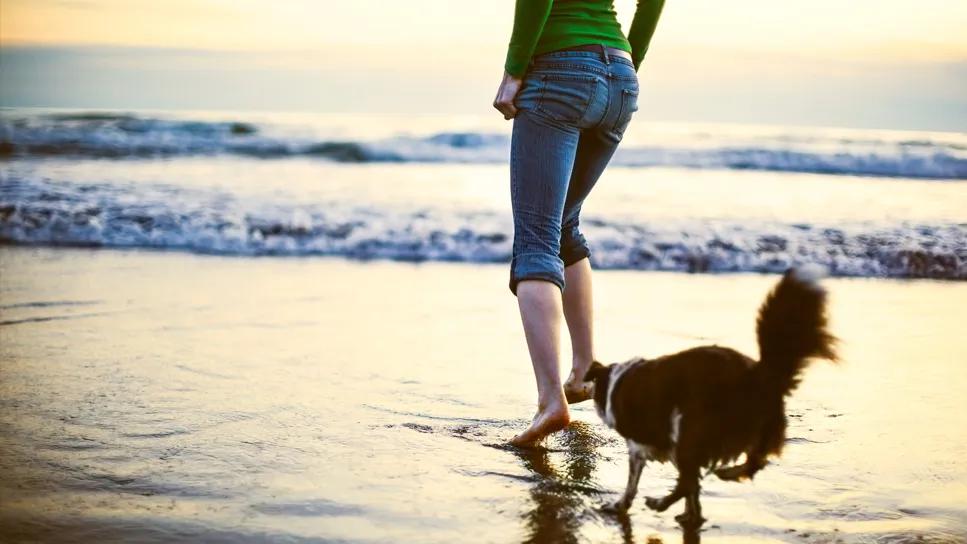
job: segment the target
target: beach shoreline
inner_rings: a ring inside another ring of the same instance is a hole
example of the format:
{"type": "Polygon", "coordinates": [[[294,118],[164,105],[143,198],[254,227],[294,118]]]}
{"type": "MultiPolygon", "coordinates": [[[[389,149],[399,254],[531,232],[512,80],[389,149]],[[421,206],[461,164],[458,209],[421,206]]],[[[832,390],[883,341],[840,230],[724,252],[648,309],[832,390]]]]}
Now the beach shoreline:
{"type": "MultiPolygon", "coordinates": [[[[656,515],[637,502],[625,520],[605,516],[598,507],[624,489],[625,447],[586,403],[574,407],[575,424],[535,454],[510,451],[502,444],[526,424],[533,409],[533,381],[505,265],[430,262],[354,261],[331,257],[243,258],[156,251],[0,246],[2,371],[0,378],[0,488],[4,534],[14,539],[48,539],[265,541],[447,542],[473,535],[472,541],[677,541],[682,537],[669,512],[656,515]]],[[[966,344],[952,316],[967,302],[967,284],[943,281],[828,278],[832,330],[843,338],[843,365],[815,364],[789,403],[790,431],[786,452],[749,485],[705,480],[705,542],[865,542],[871,539],[958,543],[966,534],[967,439],[957,422],[967,397],[966,344]]],[[[599,271],[595,273],[598,358],[607,361],[658,355],[705,343],[720,343],[755,356],[754,312],[777,275],[599,271]]],[[[648,466],[642,479],[641,496],[659,493],[675,478],[672,466],[648,466]]]]}

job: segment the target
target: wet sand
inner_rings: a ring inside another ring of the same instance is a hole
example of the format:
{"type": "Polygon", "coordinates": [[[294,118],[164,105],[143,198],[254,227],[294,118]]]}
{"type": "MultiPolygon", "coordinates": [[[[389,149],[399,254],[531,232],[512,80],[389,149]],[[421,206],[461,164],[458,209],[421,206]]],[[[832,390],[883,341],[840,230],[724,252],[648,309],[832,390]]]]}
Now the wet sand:
{"type": "MultiPolygon", "coordinates": [[[[627,516],[606,515],[599,508],[623,490],[627,464],[624,443],[601,423],[588,402],[574,407],[575,424],[535,451],[517,451],[502,444],[529,422],[534,402],[533,380],[514,299],[506,288],[506,266],[436,263],[354,262],[330,258],[238,258],[162,252],[1,247],[0,266],[0,534],[4,540],[96,541],[569,542],[680,542],[684,537],[672,518],[682,505],[657,515],[637,500],[627,516]]],[[[825,281],[831,293],[832,328],[842,339],[843,364],[816,363],[787,407],[790,423],[787,451],[750,484],[704,480],[702,542],[963,542],[967,534],[967,437],[963,422],[967,401],[967,338],[962,332],[967,283],[836,278],[825,281]]],[[[755,355],[754,312],[777,276],[748,274],[690,275],[676,273],[607,271],[596,274],[598,358],[608,361],[662,354],[704,343],[720,343],[755,355]]],[[[650,465],[643,474],[639,497],[664,493],[676,474],[671,466],[650,465]]]]}

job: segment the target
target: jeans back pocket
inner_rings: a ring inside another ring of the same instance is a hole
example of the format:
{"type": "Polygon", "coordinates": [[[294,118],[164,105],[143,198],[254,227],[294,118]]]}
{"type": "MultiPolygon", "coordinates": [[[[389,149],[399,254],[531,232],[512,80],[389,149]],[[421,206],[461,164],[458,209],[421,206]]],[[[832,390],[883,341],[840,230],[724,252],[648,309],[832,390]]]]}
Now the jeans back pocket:
{"type": "Polygon", "coordinates": [[[597,77],[591,74],[569,73],[541,73],[541,83],[539,96],[536,109],[556,120],[573,125],[579,125],[585,117],[591,105],[594,101],[598,86],[597,77]]]}

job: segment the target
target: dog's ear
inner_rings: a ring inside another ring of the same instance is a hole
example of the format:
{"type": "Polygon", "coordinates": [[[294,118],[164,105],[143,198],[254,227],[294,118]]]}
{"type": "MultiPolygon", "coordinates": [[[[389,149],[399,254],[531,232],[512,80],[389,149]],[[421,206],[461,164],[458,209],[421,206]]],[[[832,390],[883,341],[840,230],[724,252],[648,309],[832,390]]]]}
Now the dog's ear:
{"type": "Polygon", "coordinates": [[[599,362],[594,360],[585,375],[584,381],[589,382],[594,382],[601,376],[608,371],[608,367],[599,362]]]}

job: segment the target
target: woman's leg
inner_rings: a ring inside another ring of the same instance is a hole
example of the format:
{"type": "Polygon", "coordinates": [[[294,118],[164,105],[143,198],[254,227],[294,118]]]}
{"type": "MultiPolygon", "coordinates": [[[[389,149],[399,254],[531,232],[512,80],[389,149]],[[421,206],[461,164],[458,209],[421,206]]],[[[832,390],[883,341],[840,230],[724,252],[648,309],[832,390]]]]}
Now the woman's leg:
{"type": "Polygon", "coordinates": [[[560,379],[559,354],[561,316],[562,312],[561,289],[553,283],[541,280],[521,280],[516,287],[519,308],[529,352],[533,367],[538,391],[538,410],[529,428],[512,439],[511,443],[517,445],[529,445],[550,433],[566,427],[569,422],[569,414],[560,379]]]}
{"type": "Polygon", "coordinates": [[[560,363],[559,333],[563,312],[562,294],[565,282],[564,263],[560,256],[561,226],[570,178],[580,133],[577,128],[553,120],[530,109],[520,109],[514,120],[511,147],[511,195],[514,224],[513,255],[510,272],[510,290],[516,295],[538,390],[538,410],[530,427],[510,441],[516,445],[530,445],[552,432],[562,428],[569,423],[569,413],[560,378],[560,363]]]}
{"type": "Polygon", "coordinates": [[[593,347],[593,306],[590,262],[588,258],[584,258],[564,268],[566,289],[563,294],[563,310],[569,333],[572,349],[572,370],[563,388],[568,402],[578,402],[589,399],[592,391],[582,379],[594,358],[593,347]]]}
{"type": "Polygon", "coordinates": [[[563,295],[563,309],[572,345],[572,370],[563,388],[569,403],[590,399],[591,387],[582,380],[594,357],[593,344],[593,303],[589,246],[579,228],[580,213],[584,201],[602,174],[620,142],[620,137],[609,131],[598,128],[584,131],[579,140],[562,217],[562,223],[560,255],[565,267],[565,289],[563,295]]]}
{"type": "Polygon", "coordinates": [[[530,428],[513,439],[514,444],[529,444],[568,424],[569,415],[559,374],[559,331],[562,312],[566,318],[575,351],[572,357],[573,371],[582,379],[592,360],[590,270],[587,246],[577,227],[581,204],[604,169],[620,139],[617,135],[600,130],[601,122],[611,110],[607,102],[611,96],[605,78],[588,78],[588,71],[572,70],[570,64],[582,62],[599,69],[598,60],[574,60],[562,61],[554,70],[530,72],[515,101],[518,108],[511,137],[511,196],[514,220],[513,258],[511,263],[510,288],[518,297],[519,307],[538,388],[538,412],[530,428]]]}

